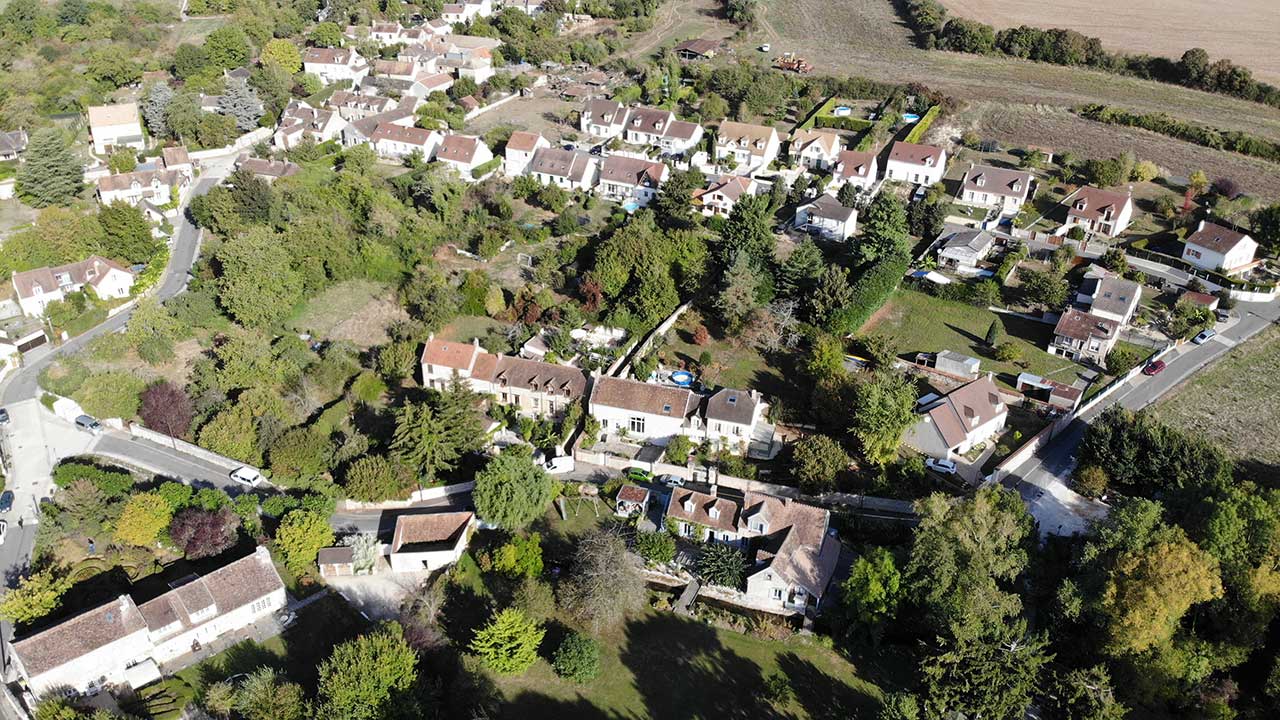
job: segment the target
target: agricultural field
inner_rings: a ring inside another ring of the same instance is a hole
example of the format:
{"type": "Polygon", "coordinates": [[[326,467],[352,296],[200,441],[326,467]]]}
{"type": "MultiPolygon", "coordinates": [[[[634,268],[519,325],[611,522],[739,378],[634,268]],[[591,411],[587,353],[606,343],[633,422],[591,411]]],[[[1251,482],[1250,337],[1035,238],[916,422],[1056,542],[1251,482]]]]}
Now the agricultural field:
{"type": "Polygon", "coordinates": [[[1275,401],[1280,388],[1280,328],[1272,326],[1248,342],[1234,348],[1218,361],[1197,373],[1159,403],[1155,409],[1161,419],[1227,449],[1247,473],[1256,478],[1268,477],[1273,480],[1280,471],[1280,405],[1275,401]]]}
{"type": "Polygon", "coordinates": [[[953,15],[987,23],[998,29],[1023,25],[1045,28],[1065,27],[1100,39],[1109,50],[1130,53],[1147,53],[1176,58],[1192,46],[1205,48],[1212,57],[1225,57],[1249,67],[1260,80],[1273,83],[1280,81],[1280,58],[1275,51],[1275,39],[1280,33],[1280,17],[1272,0],[1224,0],[1213,4],[1213,11],[1207,14],[1203,0],[1129,0],[1119,3],[1103,0],[1087,0],[1071,4],[1071,12],[1063,13],[1060,6],[1035,0],[942,0],[953,15]]]}

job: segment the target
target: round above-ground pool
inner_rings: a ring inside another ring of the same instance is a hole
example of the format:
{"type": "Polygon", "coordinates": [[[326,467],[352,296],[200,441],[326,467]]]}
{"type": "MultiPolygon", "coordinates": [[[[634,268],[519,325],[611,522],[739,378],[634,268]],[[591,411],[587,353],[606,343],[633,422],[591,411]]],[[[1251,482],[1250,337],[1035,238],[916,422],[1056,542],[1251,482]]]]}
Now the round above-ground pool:
{"type": "Polygon", "coordinates": [[[852,115],[852,108],[848,106],[838,106],[833,109],[832,114],[836,117],[844,117],[852,115]]]}
{"type": "Polygon", "coordinates": [[[672,383],[680,387],[687,387],[693,384],[693,375],[689,372],[681,370],[671,372],[670,379],[672,383]]]}

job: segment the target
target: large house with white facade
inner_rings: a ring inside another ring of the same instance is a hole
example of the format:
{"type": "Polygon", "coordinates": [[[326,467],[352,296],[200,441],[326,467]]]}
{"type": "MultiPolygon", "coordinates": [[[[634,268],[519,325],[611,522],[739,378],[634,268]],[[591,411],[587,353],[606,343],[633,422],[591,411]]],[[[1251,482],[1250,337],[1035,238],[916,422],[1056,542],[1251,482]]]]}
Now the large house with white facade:
{"type": "Polygon", "coordinates": [[[392,572],[427,572],[454,565],[465,550],[472,530],[476,524],[475,513],[468,511],[451,512],[433,512],[418,514],[405,514],[397,517],[392,542],[387,551],[392,572]]]}
{"type": "Polygon", "coordinates": [[[1073,308],[1068,308],[1060,317],[1054,328],[1054,336],[1046,349],[1051,354],[1061,355],[1066,358],[1080,362],[1092,362],[1099,365],[1105,365],[1105,358],[1118,341],[1122,324],[1116,320],[1073,308]]]}
{"type": "Polygon", "coordinates": [[[753,178],[734,175],[726,175],[709,179],[705,187],[694,191],[693,196],[694,205],[704,216],[711,217],[715,216],[728,217],[738,200],[744,196],[757,194],[759,185],[753,178]]]}
{"type": "Polygon", "coordinates": [[[888,181],[904,182],[921,185],[931,185],[941,181],[945,173],[947,156],[945,149],[936,146],[895,141],[892,145],[886,162],[885,177],[888,181]]]}
{"type": "Polygon", "coordinates": [[[1122,234],[1129,226],[1132,220],[1134,208],[1131,192],[1124,193],[1102,190],[1088,185],[1079,189],[1069,200],[1065,227],[1068,229],[1079,226],[1090,236],[1116,237],[1122,234]]]}
{"type": "Polygon", "coordinates": [[[159,597],[139,604],[127,594],[11,643],[11,659],[27,690],[37,697],[55,688],[86,692],[114,685],[128,685],[136,689],[161,678],[159,666],[252,624],[286,607],[285,587],[265,547],[258,547],[254,553],[201,577],[190,576],[159,597]]]}
{"type": "Polygon", "coordinates": [[[443,139],[443,135],[437,131],[414,127],[405,127],[388,123],[377,126],[369,139],[376,153],[381,157],[395,159],[405,158],[418,151],[424,160],[432,160],[443,139]]]}
{"type": "Polygon", "coordinates": [[[735,174],[748,175],[767,168],[778,156],[781,144],[780,136],[775,128],[727,120],[723,120],[717,130],[714,157],[716,162],[733,164],[735,174]]]}
{"type": "Polygon", "coordinates": [[[570,404],[580,401],[586,390],[587,378],[579,368],[516,357],[489,353],[477,343],[461,343],[437,339],[433,336],[426,342],[421,359],[423,379],[427,387],[442,389],[456,378],[467,383],[473,391],[491,397],[495,402],[515,408],[522,415],[555,417],[562,414],[570,404]]]}
{"type": "Polygon", "coordinates": [[[692,428],[687,419],[696,412],[700,403],[700,397],[688,389],[658,385],[628,379],[603,376],[595,379],[588,403],[588,412],[600,422],[602,433],[663,445],[676,435],[686,434],[692,428]]]}
{"type": "Polygon", "coordinates": [[[665,164],[641,158],[629,157],[616,154],[606,157],[601,165],[599,180],[596,190],[602,197],[615,202],[624,203],[632,203],[638,207],[645,207],[656,197],[659,187],[667,178],[669,170],[665,164]]]}
{"type": "Polygon", "coordinates": [[[1007,409],[993,380],[987,375],[970,382],[919,409],[919,419],[905,434],[903,443],[931,457],[946,459],[965,454],[974,447],[994,437],[1004,428],[1007,417],[1007,409]]]}
{"type": "Polygon", "coordinates": [[[672,111],[649,107],[637,106],[628,109],[625,115],[622,138],[624,142],[634,145],[651,146],[670,153],[683,153],[696,146],[702,140],[703,130],[700,124],[678,120],[672,111]]]}
{"type": "Polygon", "coordinates": [[[95,155],[105,155],[122,148],[145,149],[145,137],[143,133],[139,112],[136,103],[123,103],[106,106],[91,106],[87,109],[89,128],[95,155]]]}
{"type": "Polygon", "coordinates": [[[315,108],[303,101],[294,99],[282,111],[277,129],[273,135],[273,142],[276,147],[290,149],[307,140],[318,144],[338,138],[348,125],[339,112],[334,110],[315,108]]]}
{"type": "Polygon", "coordinates": [[[49,303],[63,300],[67,294],[80,291],[89,285],[99,299],[117,299],[129,296],[135,280],[133,273],[115,261],[94,255],[82,261],[59,266],[39,268],[13,274],[11,279],[19,305],[24,315],[35,317],[43,316],[49,303]]]}
{"type": "Polygon", "coordinates": [[[511,134],[504,149],[504,174],[510,177],[518,177],[524,175],[536,152],[541,149],[551,147],[550,142],[540,134],[523,131],[516,131],[511,134]]]}
{"type": "Polygon", "coordinates": [[[1196,230],[1185,239],[1182,259],[1200,268],[1224,273],[1229,275],[1242,272],[1253,266],[1258,243],[1245,233],[1210,222],[1201,220],[1196,230]]]}
{"type": "Polygon", "coordinates": [[[788,154],[792,161],[810,170],[827,170],[836,166],[841,150],[841,140],[839,135],[833,132],[820,130],[797,130],[791,135],[788,154]]]}
{"type": "Polygon", "coordinates": [[[436,152],[436,161],[453,168],[465,182],[471,182],[479,180],[472,172],[494,159],[491,149],[478,137],[455,134],[451,134],[444,137],[436,152]]]}
{"type": "Polygon", "coordinates": [[[581,190],[588,191],[594,188],[597,182],[599,167],[598,159],[587,152],[550,147],[535,150],[526,171],[542,185],[556,185],[567,190],[581,190]]]}
{"type": "Polygon", "coordinates": [[[879,162],[876,153],[847,150],[838,154],[834,174],[834,182],[837,186],[849,184],[868,191],[877,182],[879,170],[879,162]]]}
{"type": "Polygon", "coordinates": [[[846,207],[840,203],[838,199],[829,194],[822,194],[813,200],[798,206],[795,212],[793,223],[796,228],[817,234],[827,239],[839,241],[846,241],[856,233],[857,215],[856,209],[846,207]]]}
{"type": "Polygon", "coordinates": [[[610,139],[621,136],[625,127],[627,111],[626,106],[616,101],[604,99],[594,99],[587,102],[580,114],[579,127],[582,132],[600,139],[610,139]]]}
{"type": "Polygon", "coordinates": [[[190,176],[176,170],[137,170],[132,172],[99,177],[96,181],[99,200],[102,205],[109,205],[115,202],[123,202],[131,206],[137,207],[144,202],[158,210],[181,198],[189,187],[191,181],[190,176]]]}
{"type": "Polygon", "coordinates": [[[1029,172],[984,165],[971,165],[962,178],[957,202],[967,205],[995,209],[1002,215],[1016,215],[1030,198],[1034,179],[1029,172]]]}
{"type": "Polygon", "coordinates": [[[369,63],[352,48],[325,48],[313,47],[307,49],[303,56],[303,66],[304,72],[315,75],[326,85],[341,81],[350,81],[353,85],[370,73],[369,63]]]}

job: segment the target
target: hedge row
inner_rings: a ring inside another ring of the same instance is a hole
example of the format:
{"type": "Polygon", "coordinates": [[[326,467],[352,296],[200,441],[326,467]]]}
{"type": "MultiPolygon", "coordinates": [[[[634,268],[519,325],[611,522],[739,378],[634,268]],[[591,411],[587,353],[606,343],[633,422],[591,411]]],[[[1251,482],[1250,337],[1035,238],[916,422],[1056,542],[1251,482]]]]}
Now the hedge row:
{"type": "Polygon", "coordinates": [[[941,113],[942,107],[940,104],[935,104],[918,120],[913,128],[904,138],[904,142],[911,143],[920,143],[926,133],[932,124],[941,113]]]}
{"type": "Polygon", "coordinates": [[[1274,162],[1280,162],[1280,144],[1240,131],[1226,131],[1180,120],[1163,113],[1138,113],[1101,104],[1090,104],[1076,109],[1077,114],[1084,118],[1103,123],[1139,128],[1214,149],[1229,151],[1274,162]]]}
{"type": "Polygon", "coordinates": [[[876,311],[882,307],[899,285],[910,268],[910,257],[906,255],[898,255],[884,258],[867,269],[853,282],[851,301],[831,318],[832,330],[844,334],[854,333],[864,325],[876,311]]]}
{"type": "Polygon", "coordinates": [[[872,121],[860,118],[850,117],[839,117],[831,115],[819,115],[814,120],[814,124],[819,128],[829,128],[853,131],[862,131],[871,128],[875,123],[872,121]]]}

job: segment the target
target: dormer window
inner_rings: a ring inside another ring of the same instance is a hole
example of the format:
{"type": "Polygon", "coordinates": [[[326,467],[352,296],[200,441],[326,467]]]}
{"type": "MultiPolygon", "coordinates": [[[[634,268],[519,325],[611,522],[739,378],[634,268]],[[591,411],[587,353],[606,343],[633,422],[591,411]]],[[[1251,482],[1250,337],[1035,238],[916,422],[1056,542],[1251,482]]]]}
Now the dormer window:
{"type": "Polygon", "coordinates": [[[718,507],[712,506],[708,511],[708,517],[713,520],[717,520],[720,516],[720,512],[718,507]]]}
{"type": "Polygon", "coordinates": [[[737,395],[730,395],[727,399],[727,403],[732,406],[736,405],[737,399],[737,395]]]}
{"type": "Polygon", "coordinates": [[[671,413],[673,407],[669,404],[664,404],[663,407],[663,414],[667,414],[671,413]]]}
{"type": "Polygon", "coordinates": [[[1076,207],[1077,210],[1085,210],[1087,206],[1087,200],[1082,199],[1077,202],[1076,207]]]}
{"type": "Polygon", "coordinates": [[[932,157],[928,157],[924,159],[924,165],[927,167],[932,167],[934,162],[934,161],[932,157]]]}
{"type": "Polygon", "coordinates": [[[685,500],[683,504],[683,508],[686,513],[694,513],[694,503],[691,497],[685,500]]]}
{"type": "Polygon", "coordinates": [[[980,176],[975,179],[975,185],[979,187],[985,187],[985,179],[980,176]]]}
{"type": "Polygon", "coordinates": [[[1013,185],[1013,191],[1016,192],[1020,192],[1022,186],[1021,182],[1015,182],[1013,185]]]}

